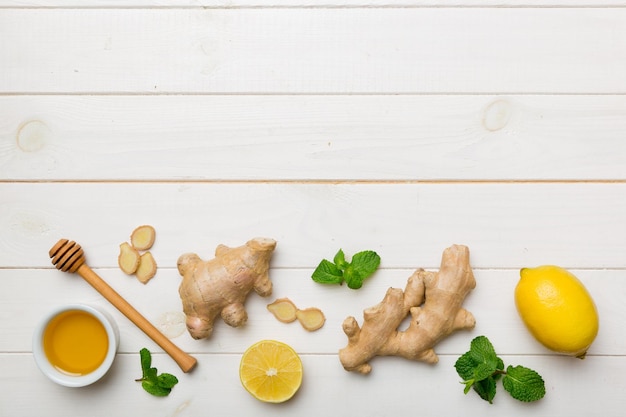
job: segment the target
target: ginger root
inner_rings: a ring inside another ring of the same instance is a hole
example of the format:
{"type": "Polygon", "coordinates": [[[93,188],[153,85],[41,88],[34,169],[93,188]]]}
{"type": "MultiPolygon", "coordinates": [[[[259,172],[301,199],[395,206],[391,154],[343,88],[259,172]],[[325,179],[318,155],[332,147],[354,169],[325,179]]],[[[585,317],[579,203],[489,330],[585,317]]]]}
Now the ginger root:
{"type": "Polygon", "coordinates": [[[476,283],[469,261],[469,249],[462,245],[454,245],[443,252],[440,269],[437,273],[418,269],[409,278],[404,292],[397,288],[389,288],[383,300],[378,304],[365,310],[363,324],[361,328],[354,317],[347,317],[343,323],[343,329],[348,338],[348,345],[339,351],[340,361],[346,370],[367,374],[371,371],[371,365],[367,362],[376,356],[394,355],[403,357],[407,359],[432,363],[438,362],[438,358],[433,348],[438,342],[456,330],[474,328],[475,320],[471,313],[461,307],[467,294],[475,287],[476,283]],[[410,312],[411,321],[406,331],[398,331],[397,328],[410,312]]]}
{"type": "Polygon", "coordinates": [[[186,326],[191,336],[195,339],[207,338],[213,333],[214,321],[219,314],[229,326],[238,327],[244,325],[248,317],[244,305],[248,293],[252,290],[264,297],[271,295],[272,284],[269,278],[269,263],[276,244],[275,240],[267,238],[254,238],[241,247],[231,248],[220,244],[216,249],[214,258],[204,262],[197,254],[189,253],[181,255],[177,262],[178,271],[183,278],[179,288],[179,292],[186,318],[186,326]]]}

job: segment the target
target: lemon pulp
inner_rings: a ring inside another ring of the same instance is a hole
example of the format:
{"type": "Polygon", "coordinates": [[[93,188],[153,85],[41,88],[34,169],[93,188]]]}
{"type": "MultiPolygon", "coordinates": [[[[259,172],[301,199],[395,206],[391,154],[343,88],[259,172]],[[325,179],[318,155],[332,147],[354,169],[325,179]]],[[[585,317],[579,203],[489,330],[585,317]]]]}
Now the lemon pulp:
{"type": "Polygon", "coordinates": [[[597,311],[593,300],[584,286],[575,276],[565,269],[551,265],[545,265],[535,268],[525,268],[520,271],[520,279],[515,290],[515,303],[521,318],[533,336],[547,348],[557,352],[583,358],[599,331],[599,321],[597,311]]]}
{"type": "Polygon", "coordinates": [[[249,393],[259,400],[265,402],[278,403],[286,401],[294,395],[301,385],[303,373],[301,360],[295,351],[289,346],[281,342],[270,340],[262,340],[249,347],[243,355],[240,364],[240,378],[243,386],[249,393]]]}

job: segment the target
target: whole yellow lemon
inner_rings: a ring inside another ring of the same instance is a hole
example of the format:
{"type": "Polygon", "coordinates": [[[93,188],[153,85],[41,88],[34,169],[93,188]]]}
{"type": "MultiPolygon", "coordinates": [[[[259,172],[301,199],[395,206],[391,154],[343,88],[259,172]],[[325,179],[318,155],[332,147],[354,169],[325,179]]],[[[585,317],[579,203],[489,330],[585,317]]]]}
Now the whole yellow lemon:
{"type": "Polygon", "coordinates": [[[517,309],[523,321],[533,336],[547,348],[560,353],[578,357],[582,359],[598,333],[599,327],[599,320],[597,310],[594,302],[584,285],[570,272],[560,267],[551,265],[546,265],[533,268],[523,268],[520,272],[521,277],[515,289],[515,301],[517,309]]]}

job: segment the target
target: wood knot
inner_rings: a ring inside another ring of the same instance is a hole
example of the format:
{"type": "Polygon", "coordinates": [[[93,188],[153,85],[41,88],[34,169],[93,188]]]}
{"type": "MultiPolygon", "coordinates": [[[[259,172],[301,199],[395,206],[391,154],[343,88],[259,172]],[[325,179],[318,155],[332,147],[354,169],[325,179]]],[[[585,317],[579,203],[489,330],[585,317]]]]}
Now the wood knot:
{"type": "Polygon", "coordinates": [[[19,129],[17,133],[17,145],[23,152],[35,152],[41,150],[45,145],[47,139],[51,134],[50,128],[44,123],[38,120],[32,120],[23,124],[19,129]]]}
{"type": "Polygon", "coordinates": [[[498,99],[487,106],[484,112],[483,119],[483,125],[487,130],[492,132],[500,130],[507,125],[511,117],[511,106],[509,102],[503,99],[498,99]]]}
{"type": "Polygon", "coordinates": [[[70,241],[66,239],[61,239],[50,249],[49,254],[50,258],[52,258],[52,264],[58,269],[64,272],[75,273],[85,261],[84,253],[80,245],[73,241],[70,241]]]}

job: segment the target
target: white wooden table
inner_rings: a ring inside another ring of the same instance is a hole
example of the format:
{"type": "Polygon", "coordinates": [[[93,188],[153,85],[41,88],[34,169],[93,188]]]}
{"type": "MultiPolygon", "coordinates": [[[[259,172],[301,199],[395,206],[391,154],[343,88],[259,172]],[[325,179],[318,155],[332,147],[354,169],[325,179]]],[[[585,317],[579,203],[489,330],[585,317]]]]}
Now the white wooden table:
{"type": "Polygon", "coordinates": [[[474,416],[484,413],[512,416],[619,416],[625,408],[626,342],[624,331],[626,284],[626,0],[557,0],[354,0],[0,0],[0,416],[397,416],[474,416]],[[167,312],[181,312],[176,261],[180,254],[193,251],[208,260],[219,243],[236,246],[257,235],[278,240],[271,271],[274,293],[268,300],[252,294],[246,304],[250,318],[245,328],[233,329],[220,322],[210,340],[194,341],[186,332],[171,340],[198,358],[199,366],[187,375],[179,371],[173,361],[81,279],[53,269],[47,251],[60,237],[76,240],[84,247],[89,265],[149,319],[158,324],[167,312]],[[455,242],[470,246],[477,285],[464,304],[478,319],[475,330],[457,333],[436,346],[441,362],[433,366],[392,358],[377,358],[368,377],[343,371],[336,352],[347,343],[340,326],[344,318],[379,302],[389,286],[402,287],[415,268],[437,269],[442,250],[455,242]],[[559,264],[577,274],[595,298],[601,319],[601,330],[585,361],[555,355],[540,346],[523,327],[512,301],[520,267],[559,264]],[[76,302],[100,305],[116,317],[122,339],[114,366],[104,380],[80,390],[56,386],[38,371],[31,355],[32,331],[43,315],[55,306],[76,302]],[[543,375],[548,392],[543,400],[529,405],[512,400],[501,387],[492,406],[472,394],[464,397],[453,364],[474,336],[487,335],[505,362],[533,367],[543,375]],[[300,352],[305,370],[303,385],[294,399],[281,405],[264,405],[247,394],[239,382],[238,367],[242,352],[255,341],[267,338],[284,341],[300,352]],[[383,258],[380,270],[359,291],[318,285],[309,278],[320,259],[332,257],[340,247],[348,254],[372,248],[383,258]],[[137,225],[154,224],[158,234],[153,253],[159,265],[157,276],[144,286],[117,268],[118,246],[137,225]],[[314,334],[276,321],[264,307],[278,297],[289,297],[300,307],[319,306],[327,316],[326,326],[314,334]],[[152,349],[158,370],[176,374],[181,380],[168,398],[152,398],[133,379],[140,377],[139,349],[152,349]]]}

